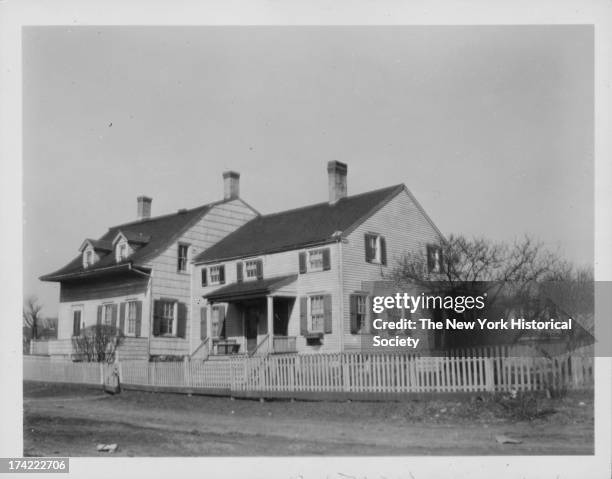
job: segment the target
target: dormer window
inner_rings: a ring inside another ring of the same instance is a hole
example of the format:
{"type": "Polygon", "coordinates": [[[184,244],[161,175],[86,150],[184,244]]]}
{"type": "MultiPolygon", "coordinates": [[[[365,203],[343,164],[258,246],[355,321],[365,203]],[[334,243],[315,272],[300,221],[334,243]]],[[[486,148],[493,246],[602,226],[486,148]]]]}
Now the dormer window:
{"type": "Polygon", "coordinates": [[[83,264],[84,268],[87,268],[93,264],[93,252],[90,248],[84,252],[84,257],[83,264]]]}
{"type": "Polygon", "coordinates": [[[129,253],[128,250],[128,245],[125,241],[121,241],[117,244],[116,251],[116,261],[119,262],[123,261],[123,260],[127,259],[129,253]]]}

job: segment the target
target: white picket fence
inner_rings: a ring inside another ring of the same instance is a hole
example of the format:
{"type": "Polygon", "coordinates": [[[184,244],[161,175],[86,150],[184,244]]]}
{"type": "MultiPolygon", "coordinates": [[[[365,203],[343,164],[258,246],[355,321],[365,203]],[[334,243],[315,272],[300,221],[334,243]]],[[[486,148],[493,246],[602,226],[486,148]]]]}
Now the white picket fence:
{"type": "MultiPolygon", "coordinates": [[[[308,355],[274,355],[262,357],[231,356],[224,360],[184,362],[119,361],[116,365],[122,385],[146,388],[169,388],[178,392],[198,390],[238,396],[315,396],[323,394],[376,395],[424,393],[484,392],[509,391],[535,391],[550,388],[588,389],[593,387],[593,358],[568,355],[552,359],[529,357],[420,357],[405,355],[354,353],[308,355]]],[[[24,360],[24,379],[28,380],[99,384],[103,383],[104,369],[97,363],[79,363],[26,356],[24,360]]]]}

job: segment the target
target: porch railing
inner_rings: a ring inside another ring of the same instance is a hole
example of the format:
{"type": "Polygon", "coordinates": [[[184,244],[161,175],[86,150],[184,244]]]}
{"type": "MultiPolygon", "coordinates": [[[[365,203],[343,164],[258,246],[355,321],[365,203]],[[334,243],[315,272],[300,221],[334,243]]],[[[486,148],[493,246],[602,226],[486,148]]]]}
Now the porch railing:
{"type": "Polygon", "coordinates": [[[273,336],[273,353],[293,353],[297,352],[296,345],[296,336],[273,336]]]}

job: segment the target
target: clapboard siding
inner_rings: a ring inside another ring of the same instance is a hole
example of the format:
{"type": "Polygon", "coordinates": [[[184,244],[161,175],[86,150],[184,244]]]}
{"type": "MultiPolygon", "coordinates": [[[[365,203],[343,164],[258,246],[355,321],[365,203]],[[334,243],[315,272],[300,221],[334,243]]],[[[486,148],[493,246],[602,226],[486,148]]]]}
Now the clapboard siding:
{"type": "MultiPolygon", "coordinates": [[[[296,345],[297,351],[301,353],[336,352],[340,350],[341,338],[341,285],[339,273],[340,260],[338,253],[338,243],[331,243],[322,247],[330,248],[330,257],[331,269],[327,271],[308,272],[304,274],[299,274],[299,252],[318,248],[299,249],[266,255],[252,256],[230,261],[196,266],[193,276],[193,292],[196,299],[195,305],[195,313],[192,317],[192,328],[196,337],[200,337],[200,307],[205,306],[206,302],[198,299],[220,288],[219,285],[201,287],[201,271],[203,267],[209,268],[222,263],[225,267],[225,286],[237,282],[236,262],[257,259],[262,260],[264,278],[276,277],[293,274],[298,274],[296,282],[283,288],[284,293],[293,297],[307,296],[317,294],[332,294],[332,333],[325,335],[320,346],[308,346],[304,337],[300,335],[300,322],[299,299],[295,302],[289,321],[288,336],[297,336],[296,345]]],[[[229,308],[226,319],[227,335],[229,339],[235,339],[241,346],[241,351],[244,350],[244,332],[241,311],[229,308]]],[[[262,331],[258,335],[258,343],[264,339],[266,334],[262,331]]]]}
{"type": "Polygon", "coordinates": [[[61,283],[60,290],[60,302],[72,302],[97,299],[127,295],[134,295],[146,292],[148,278],[141,276],[132,276],[130,277],[124,277],[100,280],[92,280],[75,283],[61,283]]]}
{"type": "Polygon", "coordinates": [[[427,243],[436,242],[440,239],[439,234],[406,191],[400,193],[348,235],[348,242],[342,245],[344,291],[343,295],[344,317],[344,350],[362,350],[362,335],[354,335],[350,333],[350,320],[349,295],[357,291],[362,291],[362,282],[388,279],[391,272],[403,255],[409,252],[423,251],[427,243]],[[372,264],[365,261],[365,244],[364,235],[371,232],[380,234],[386,238],[387,260],[386,266],[372,264]]]}
{"type": "Polygon", "coordinates": [[[194,344],[199,344],[199,332],[195,336],[191,334],[191,312],[193,308],[191,289],[191,280],[192,266],[189,262],[186,273],[177,271],[178,250],[179,244],[189,244],[189,260],[194,257],[254,217],[256,213],[239,199],[230,202],[226,202],[215,206],[171,244],[168,248],[147,264],[153,270],[152,295],[152,300],[163,298],[171,298],[187,304],[187,316],[186,339],[178,338],[151,338],[150,354],[155,355],[187,355],[195,348],[194,344]]]}
{"type": "Polygon", "coordinates": [[[125,361],[134,360],[148,360],[149,356],[148,351],[148,338],[129,338],[124,338],[118,349],[117,347],[116,356],[117,360],[125,361]]]}

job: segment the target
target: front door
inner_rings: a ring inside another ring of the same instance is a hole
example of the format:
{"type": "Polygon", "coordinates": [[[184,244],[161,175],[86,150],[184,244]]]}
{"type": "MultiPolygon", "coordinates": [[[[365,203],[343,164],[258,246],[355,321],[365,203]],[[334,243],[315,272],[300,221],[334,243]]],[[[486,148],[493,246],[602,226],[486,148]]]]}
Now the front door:
{"type": "Polygon", "coordinates": [[[257,340],[258,322],[259,312],[258,308],[250,306],[246,309],[245,320],[245,335],[247,343],[247,352],[250,353],[254,352],[257,347],[257,340]]]}

